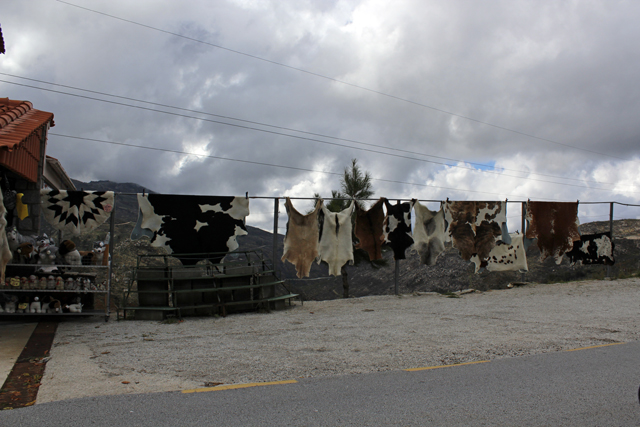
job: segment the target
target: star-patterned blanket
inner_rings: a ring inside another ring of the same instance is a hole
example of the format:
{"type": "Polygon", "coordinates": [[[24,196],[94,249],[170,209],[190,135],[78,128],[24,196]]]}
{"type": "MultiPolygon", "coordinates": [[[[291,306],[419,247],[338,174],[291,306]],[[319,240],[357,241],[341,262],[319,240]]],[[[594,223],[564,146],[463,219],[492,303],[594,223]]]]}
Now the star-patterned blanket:
{"type": "Polygon", "coordinates": [[[42,211],[45,218],[53,227],[64,232],[69,232],[76,235],[92,230],[104,223],[110,217],[114,201],[114,191],[74,191],[45,189],[41,191],[42,211]]]}

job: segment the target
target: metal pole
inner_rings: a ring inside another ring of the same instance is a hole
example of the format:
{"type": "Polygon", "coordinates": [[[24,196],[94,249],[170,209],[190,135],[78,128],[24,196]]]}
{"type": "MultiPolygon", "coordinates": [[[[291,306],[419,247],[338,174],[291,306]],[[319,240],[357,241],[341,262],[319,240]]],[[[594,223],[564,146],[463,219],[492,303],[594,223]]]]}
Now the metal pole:
{"type": "Polygon", "coordinates": [[[273,238],[273,251],[272,255],[273,263],[273,268],[275,276],[278,277],[277,259],[278,237],[278,224],[279,202],[279,198],[274,198],[274,215],[273,238]]]}
{"type": "MultiPolygon", "coordinates": [[[[399,293],[399,260],[395,260],[395,270],[394,274],[395,290],[395,295],[398,295],[399,293]]],[[[400,204],[401,200],[397,200],[397,204],[400,204]]]]}
{"type": "Polygon", "coordinates": [[[400,261],[399,260],[395,260],[395,272],[394,276],[395,286],[395,295],[398,295],[399,293],[399,265],[400,261]]]}
{"type": "Polygon", "coordinates": [[[114,250],[115,244],[115,224],[116,202],[117,195],[114,192],[114,200],[111,213],[110,222],[109,250],[108,271],[107,291],[106,300],[106,313],[105,321],[109,321],[110,311],[111,288],[112,284],[112,268],[114,260],[114,256],[115,252],[114,250]]]}
{"type": "MultiPolygon", "coordinates": [[[[524,241],[526,232],[525,227],[526,229],[526,202],[522,202],[521,211],[521,232],[523,235],[523,240],[522,242],[524,247],[524,241]]],[[[525,277],[526,273],[522,271],[521,276],[521,281],[525,283],[525,277]]]]}
{"type": "MultiPolygon", "coordinates": [[[[613,237],[614,239],[613,230],[613,217],[614,203],[610,201],[610,213],[609,224],[610,238],[613,245],[613,237]]],[[[611,278],[611,266],[607,264],[606,274],[607,278],[611,278]]]]}

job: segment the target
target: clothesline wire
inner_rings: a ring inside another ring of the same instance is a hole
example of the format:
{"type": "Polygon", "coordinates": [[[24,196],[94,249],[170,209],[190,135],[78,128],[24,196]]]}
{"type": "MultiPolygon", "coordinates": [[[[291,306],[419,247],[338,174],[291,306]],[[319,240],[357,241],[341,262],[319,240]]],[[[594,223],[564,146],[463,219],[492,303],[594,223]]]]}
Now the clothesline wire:
{"type": "MultiPolygon", "coordinates": [[[[101,95],[159,106],[184,111],[248,123],[278,129],[342,141],[368,146],[401,152],[409,154],[418,155],[456,162],[466,163],[477,166],[490,168],[494,171],[481,171],[484,172],[498,174],[505,176],[511,176],[498,171],[496,166],[428,154],[415,152],[394,147],[388,147],[380,145],[305,131],[248,120],[194,110],[158,103],[91,90],[39,80],[0,72],[0,75],[4,75],[12,77],[46,84],[54,86],[58,86],[101,95]]],[[[608,185],[615,185],[612,183],[595,181],[564,177],[556,175],[536,173],[506,168],[498,168],[502,170],[519,173],[529,173],[532,175],[542,176],[570,181],[608,185]]],[[[475,168],[438,162],[429,161],[429,160],[410,158],[412,159],[458,168],[476,171],[480,170],[475,168]]],[[[519,177],[515,178],[535,180],[535,178],[519,177]]],[[[137,107],[127,104],[123,104],[131,107],[138,108],[137,107]]],[[[569,185],[571,184],[555,183],[561,185],[569,185]]],[[[59,93],[71,95],[65,92],[59,92],[59,93]]],[[[31,85],[26,87],[36,88],[31,85]]],[[[540,181],[550,183],[552,181],[540,181]]]]}
{"type": "Polygon", "coordinates": [[[574,149],[601,155],[622,160],[627,160],[618,157],[588,149],[571,145],[540,137],[469,117],[451,112],[404,98],[341,80],[321,74],[275,61],[264,58],[237,50],[190,37],[184,35],[113,15],[60,0],[58,2],[94,13],[142,27],[148,29],[213,47],[246,57],[310,75],[372,93],[392,99],[460,118],[509,132],[542,141],[574,149]]]}
{"type": "MultiPolygon", "coordinates": [[[[262,199],[273,200],[277,199],[282,200],[286,199],[287,197],[291,200],[316,200],[315,197],[276,196],[248,196],[249,199],[262,199]]],[[[640,204],[632,204],[613,201],[590,201],[586,202],[582,201],[578,201],[578,204],[615,204],[632,207],[640,207],[640,204]]],[[[426,199],[393,198],[387,197],[387,200],[392,201],[410,202],[410,201],[415,200],[422,202],[443,202],[446,200],[426,199]]],[[[356,199],[348,198],[320,198],[326,201],[335,200],[349,201],[353,200],[364,201],[376,201],[381,199],[379,198],[360,198],[356,199]]],[[[114,192],[115,195],[122,196],[135,196],[142,193],[114,192]]],[[[507,203],[526,203],[526,200],[510,200],[490,200],[493,201],[503,201],[507,203]]],[[[177,196],[174,194],[151,193],[153,194],[165,196],[177,196]]],[[[205,196],[208,197],[226,197],[224,196],[205,196]]],[[[462,200],[450,200],[453,201],[464,201],[462,200]]],[[[235,196],[238,197],[245,197],[243,196],[235,196]]]]}
{"type": "MultiPolygon", "coordinates": [[[[229,158],[216,156],[191,153],[177,150],[143,146],[132,144],[109,141],[101,140],[90,138],[65,135],[50,132],[49,135],[57,136],[88,141],[91,141],[145,149],[157,151],[192,155],[200,157],[211,158],[258,165],[310,172],[339,176],[343,176],[343,173],[332,172],[328,171],[311,170],[309,169],[290,166],[278,165],[261,162],[229,158]]],[[[436,188],[449,190],[485,194],[492,194],[497,195],[497,193],[482,191],[459,189],[430,185],[378,178],[372,178],[373,181],[396,183],[423,187],[436,188]]]]}
{"type": "MultiPolygon", "coordinates": [[[[284,133],[237,124],[225,122],[166,111],[97,98],[33,86],[4,80],[0,79],[0,82],[52,92],[80,98],[123,106],[185,118],[250,130],[307,141],[368,152],[376,154],[440,165],[457,168],[465,169],[503,176],[512,177],[518,179],[528,180],[580,188],[588,188],[592,190],[603,191],[612,191],[609,189],[600,188],[581,185],[571,184],[505,174],[497,171],[485,171],[473,168],[462,166],[449,164],[426,159],[419,159],[414,157],[391,153],[359,147],[356,147],[318,139],[284,133]]],[[[143,148],[151,148],[132,144],[126,144],[87,138],[76,137],[65,135],[50,133],[52,135],[110,143],[119,145],[143,148]]],[[[217,158],[214,156],[202,155],[193,153],[182,153],[204,157],[217,158]]],[[[394,148],[384,148],[388,150],[394,150],[394,148]]],[[[173,150],[159,150],[162,151],[175,151],[173,150]]],[[[226,158],[219,157],[221,160],[226,158]]]]}
{"type": "MultiPolygon", "coordinates": [[[[87,96],[37,87],[4,80],[0,80],[2,82],[47,91],[107,103],[161,113],[174,116],[218,124],[255,131],[307,141],[367,152],[409,160],[435,164],[450,167],[464,169],[519,179],[553,184],[599,191],[611,191],[611,189],[600,188],[538,179],[506,174],[501,172],[481,170],[470,167],[449,164],[426,159],[419,159],[413,156],[409,156],[391,153],[359,147],[355,147],[328,141],[296,135],[256,128],[249,126],[225,122],[166,111],[96,98],[87,96]]],[[[132,144],[119,143],[108,141],[50,133],[52,135],[114,144],[119,145],[173,152],[198,156],[208,158],[216,158],[224,160],[236,160],[227,158],[221,157],[182,152],[175,150],[166,150],[132,144]]],[[[269,166],[277,166],[259,162],[244,161],[250,163],[260,163],[269,166]]],[[[475,192],[472,190],[461,190],[464,191],[475,192]]],[[[639,192],[629,192],[635,194],[640,194],[639,192]]],[[[404,183],[399,181],[387,181],[393,182],[404,183]]],[[[393,150],[393,148],[384,148],[388,150],[393,150]]]]}

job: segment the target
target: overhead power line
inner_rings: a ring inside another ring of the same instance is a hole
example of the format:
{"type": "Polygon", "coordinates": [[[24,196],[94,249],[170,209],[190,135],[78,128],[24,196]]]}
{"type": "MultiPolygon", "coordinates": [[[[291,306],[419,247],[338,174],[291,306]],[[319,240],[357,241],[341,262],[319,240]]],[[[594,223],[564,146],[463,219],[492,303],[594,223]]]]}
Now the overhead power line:
{"type": "MultiPolygon", "coordinates": [[[[248,120],[201,111],[174,106],[128,97],[61,84],[0,72],[0,75],[61,87],[131,101],[167,108],[215,117],[248,123],[277,129],[284,130],[341,141],[353,143],[366,146],[379,148],[428,157],[455,162],[464,163],[476,166],[488,168],[495,170],[499,168],[492,165],[467,161],[411,151],[393,147],[388,147],[380,145],[327,135],[279,126],[248,120]]],[[[602,182],[572,178],[555,175],[538,173],[506,168],[501,168],[499,170],[520,173],[527,173],[530,175],[541,176],[572,181],[605,185],[615,185],[614,183],[602,182]]],[[[474,170],[478,169],[456,165],[435,162],[433,163],[459,168],[474,170]]],[[[526,177],[519,177],[525,179],[530,179],[526,177]]]]}
{"type": "Polygon", "coordinates": [[[502,176],[525,180],[534,181],[579,188],[587,188],[591,190],[604,191],[610,192],[611,189],[600,188],[538,179],[506,174],[494,171],[485,171],[463,166],[455,165],[424,159],[420,159],[408,156],[341,144],[335,142],[325,141],[313,138],[279,132],[215,120],[198,117],[166,111],[114,101],[49,89],[8,81],[0,79],[1,82],[71,96],[86,99],[117,105],[170,115],[229,126],[250,130],[307,141],[373,153],[388,156],[421,162],[436,164],[456,168],[464,169],[502,176]]]}
{"type": "MultiPolygon", "coordinates": [[[[309,169],[283,165],[278,165],[264,162],[236,159],[232,158],[194,153],[178,150],[145,146],[134,144],[82,137],[61,134],[49,132],[49,135],[72,139],[89,141],[149,150],[201,157],[249,164],[287,169],[292,170],[325,174],[329,175],[342,176],[343,173],[309,169]]],[[[456,191],[503,196],[499,193],[489,192],[485,191],[469,190],[425,184],[379,178],[371,178],[376,181],[400,184],[456,191]]],[[[516,197],[527,198],[527,196],[517,195],[510,195],[506,197],[516,197]]],[[[540,200],[560,201],[560,200],[544,198],[540,200]]]]}
{"type": "Polygon", "coordinates": [[[473,122],[534,139],[586,152],[620,160],[628,160],[623,158],[600,152],[579,147],[530,134],[452,112],[397,96],[389,94],[376,90],[307,70],[257,56],[240,51],[173,32],[152,26],[116,16],[61,0],[55,0],[61,3],[118,20],[145,28],[213,47],[250,58],[293,70],[352,87],[382,96],[425,108],[473,122]]]}

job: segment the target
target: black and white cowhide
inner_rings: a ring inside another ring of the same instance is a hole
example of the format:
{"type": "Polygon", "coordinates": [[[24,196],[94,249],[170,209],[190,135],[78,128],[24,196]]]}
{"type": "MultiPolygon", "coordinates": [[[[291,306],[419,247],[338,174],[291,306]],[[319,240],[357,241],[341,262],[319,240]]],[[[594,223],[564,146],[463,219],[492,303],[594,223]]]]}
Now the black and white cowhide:
{"type": "Polygon", "coordinates": [[[580,264],[590,265],[595,264],[614,265],[615,261],[613,253],[614,249],[614,245],[609,232],[584,235],[580,236],[580,240],[573,242],[573,249],[565,254],[569,257],[571,265],[580,264]]]}
{"type": "Polygon", "coordinates": [[[479,273],[484,268],[489,271],[517,271],[524,272],[528,271],[528,265],[526,255],[526,248],[531,242],[527,242],[523,235],[518,233],[514,233],[510,235],[510,243],[506,243],[499,239],[489,253],[487,259],[481,260],[476,253],[470,259],[475,265],[475,273],[479,273]]]}
{"type": "Polygon", "coordinates": [[[139,217],[131,236],[132,241],[145,236],[150,237],[152,246],[165,248],[169,253],[188,255],[176,257],[185,265],[192,265],[203,259],[209,259],[213,262],[219,262],[227,252],[235,250],[239,247],[235,237],[248,234],[245,223],[245,217],[249,215],[249,199],[242,197],[228,197],[181,195],[138,194],[139,217]],[[201,254],[211,254],[214,253],[222,254],[212,258],[201,254]]]}
{"type": "Polygon", "coordinates": [[[413,245],[414,241],[411,234],[411,203],[407,202],[402,203],[398,202],[396,205],[392,205],[384,198],[384,203],[387,211],[383,227],[385,241],[393,250],[395,260],[406,259],[405,251],[413,245]]]}
{"type": "Polygon", "coordinates": [[[42,211],[46,220],[56,229],[78,235],[96,228],[108,219],[113,208],[114,196],[114,191],[74,191],[45,189],[41,191],[42,211]]]}

